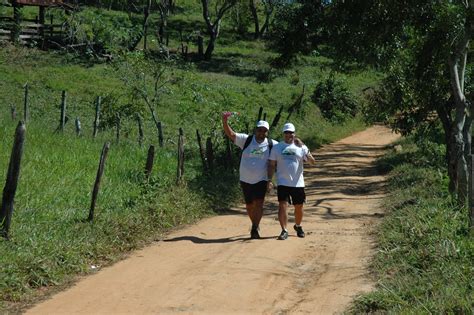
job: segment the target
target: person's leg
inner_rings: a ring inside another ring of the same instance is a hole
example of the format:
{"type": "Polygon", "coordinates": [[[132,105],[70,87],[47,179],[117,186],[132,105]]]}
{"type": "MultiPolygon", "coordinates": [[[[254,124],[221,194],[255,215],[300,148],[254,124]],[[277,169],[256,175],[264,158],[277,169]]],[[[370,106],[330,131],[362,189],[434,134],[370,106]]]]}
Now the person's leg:
{"type": "Polygon", "coordinates": [[[279,201],[279,211],[278,216],[280,224],[282,228],[282,230],[286,230],[287,228],[288,215],[287,214],[288,202],[286,201],[279,201]]]}
{"type": "Polygon", "coordinates": [[[303,217],[303,204],[296,204],[294,205],[294,209],[295,221],[296,225],[301,225],[301,224],[303,217]]]}
{"type": "Polygon", "coordinates": [[[254,205],[253,210],[253,218],[252,223],[257,226],[258,226],[260,222],[263,215],[263,211],[264,199],[266,194],[267,186],[267,181],[261,181],[253,186],[254,203],[252,204],[254,205]]]}
{"type": "Polygon", "coordinates": [[[247,214],[253,224],[254,218],[254,209],[255,207],[253,194],[251,184],[246,183],[241,181],[242,182],[240,182],[245,201],[245,203],[247,214]]]}
{"type": "Polygon", "coordinates": [[[247,214],[253,224],[254,220],[254,201],[250,202],[252,203],[246,203],[246,208],[247,214]]]}
{"type": "Polygon", "coordinates": [[[305,237],[305,233],[301,225],[303,217],[303,205],[305,201],[305,195],[304,188],[300,187],[293,187],[291,193],[291,197],[294,203],[294,209],[295,223],[294,228],[297,233],[297,237],[303,238],[305,237]]]}
{"type": "Polygon", "coordinates": [[[255,200],[254,201],[252,225],[259,226],[261,220],[263,215],[263,209],[264,199],[257,199],[255,200]]]}

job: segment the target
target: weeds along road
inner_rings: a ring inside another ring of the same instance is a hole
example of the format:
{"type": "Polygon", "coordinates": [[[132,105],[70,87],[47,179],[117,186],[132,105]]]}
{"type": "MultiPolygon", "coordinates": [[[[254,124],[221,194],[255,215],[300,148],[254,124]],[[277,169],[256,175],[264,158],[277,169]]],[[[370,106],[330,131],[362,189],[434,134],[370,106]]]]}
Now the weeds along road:
{"type": "MultiPolygon", "coordinates": [[[[370,232],[384,214],[380,203],[384,193],[385,178],[377,174],[374,159],[383,154],[384,148],[399,137],[383,127],[376,126],[315,151],[317,166],[305,169],[307,199],[303,224],[307,237],[299,240],[292,229],[287,241],[275,240],[281,229],[277,219],[277,206],[275,193],[267,198],[265,214],[261,224],[261,240],[249,240],[249,221],[243,207],[233,209],[226,214],[207,219],[169,234],[165,239],[132,254],[128,258],[79,281],[73,286],[28,310],[26,314],[161,314],[172,313],[215,314],[331,314],[343,312],[357,294],[371,290],[373,286],[368,265],[374,250],[374,241],[370,232]]],[[[291,209],[289,227],[293,218],[291,209]]]]}

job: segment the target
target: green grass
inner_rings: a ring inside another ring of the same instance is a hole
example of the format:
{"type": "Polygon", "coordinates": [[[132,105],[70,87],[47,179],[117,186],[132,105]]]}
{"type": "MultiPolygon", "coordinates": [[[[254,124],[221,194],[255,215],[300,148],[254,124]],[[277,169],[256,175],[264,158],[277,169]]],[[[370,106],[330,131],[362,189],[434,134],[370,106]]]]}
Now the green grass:
{"type": "MultiPolygon", "coordinates": [[[[384,202],[386,215],[378,231],[378,249],[373,265],[378,279],[376,290],[357,299],[353,309],[354,313],[436,314],[471,314],[474,307],[474,240],[468,233],[467,223],[468,219],[467,209],[456,206],[446,189],[447,181],[445,170],[432,160],[428,161],[422,157],[432,155],[406,139],[402,144],[404,151],[398,154],[394,152],[380,161],[381,169],[393,169],[389,175],[389,196],[384,202]]],[[[425,145],[424,148],[437,148],[437,145],[425,145]]]]}

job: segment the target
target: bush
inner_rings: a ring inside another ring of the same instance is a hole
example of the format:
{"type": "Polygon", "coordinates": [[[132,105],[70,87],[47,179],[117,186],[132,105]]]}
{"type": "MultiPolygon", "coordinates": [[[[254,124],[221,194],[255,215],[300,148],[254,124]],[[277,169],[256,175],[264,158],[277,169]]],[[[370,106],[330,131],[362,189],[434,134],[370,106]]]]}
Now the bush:
{"type": "Polygon", "coordinates": [[[101,52],[116,53],[133,48],[140,39],[142,35],[142,26],[139,17],[120,12],[98,10],[98,9],[85,9],[72,16],[69,22],[70,26],[70,33],[73,41],[78,43],[87,44],[87,47],[96,53],[101,52]]]}
{"type": "Polygon", "coordinates": [[[318,106],[321,111],[322,116],[327,120],[334,123],[341,123],[356,115],[358,111],[358,103],[356,99],[348,90],[343,81],[336,79],[333,73],[324,81],[318,83],[311,98],[314,103],[318,106]]]}

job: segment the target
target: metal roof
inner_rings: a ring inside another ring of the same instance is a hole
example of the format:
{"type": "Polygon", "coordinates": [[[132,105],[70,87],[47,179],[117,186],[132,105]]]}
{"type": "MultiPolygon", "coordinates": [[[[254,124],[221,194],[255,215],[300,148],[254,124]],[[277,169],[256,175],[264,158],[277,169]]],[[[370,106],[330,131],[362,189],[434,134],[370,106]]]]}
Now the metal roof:
{"type": "Polygon", "coordinates": [[[11,0],[17,3],[22,5],[41,6],[52,6],[59,5],[63,4],[63,0],[11,0]]]}

